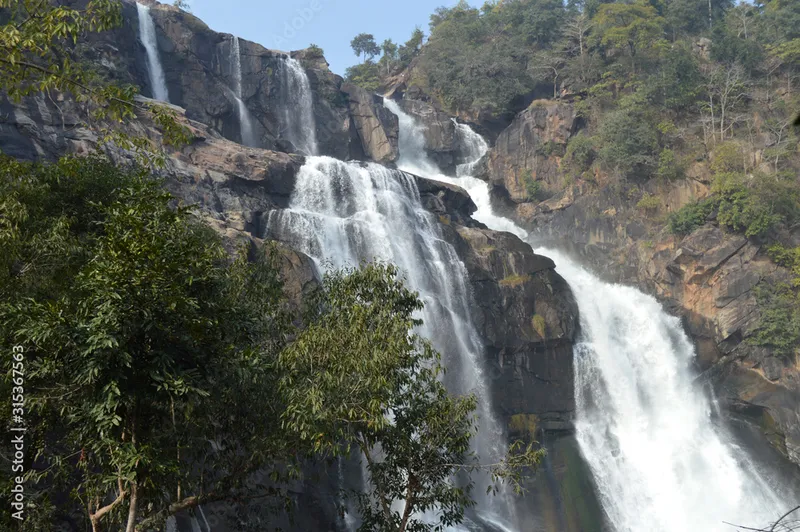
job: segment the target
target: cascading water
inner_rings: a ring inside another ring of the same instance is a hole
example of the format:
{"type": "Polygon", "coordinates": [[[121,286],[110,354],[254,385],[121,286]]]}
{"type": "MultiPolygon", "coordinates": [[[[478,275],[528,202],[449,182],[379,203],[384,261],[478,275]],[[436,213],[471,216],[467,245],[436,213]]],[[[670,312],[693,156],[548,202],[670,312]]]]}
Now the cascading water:
{"type": "Polygon", "coordinates": [[[283,61],[281,72],[282,93],[287,99],[284,105],[284,122],[283,126],[285,135],[299,151],[306,155],[317,155],[318,151],[312,92],[307,74],[300,62],[288,56],[283,61]]]}
{"type": "Polygon", "coordinates": [[[469,126],[460,123],[456,120],[452,119],[456,132],[456,136],[465,155],[466,162],[457,166],[457,177],[463,177],[472,176],[477,165],[490,148],[482,136],[474,132],[469,126]]]}
{"type": "Polygon", "coordinates": [[[137,9],[139,24],[139,29],[140,39],[146,51],[147,57],[148,72],[153,98],[160,101],[169,102],[169,96],[163,69],[159,55],[155,27],[149,7],[137,2],[137,9]]]}
{"type": "Polygon", "coordinates": [[[254,147],[259,147],[260,144],[254,130],[252,117],[243,100],[241,55],[239,38],[233,35],[231,46],[231,62],[233,69],[233,78],[234,86],[232,95],[237,103],[237,114],[240,125],[240,131],[241,143],[247,146],[254,147]]]}
{"type": "MultiPolygon", "coordinates": [[[[424,322],[420,333],[431,341],[442,354],[457,392],[472,392],[478,397],[480,430],[474,442],[482,458],[489,460],[502,456],[504,440],[492,413],[480,360],[482,346],[471,321],[469,291],[466,285],[467,273],[453,246],[443,240],[436,217],[422,206],[415,178],[406,173],[374,164],[347,163],[327,157],[309,157],[299,172],[288,210],[270,212],[268,220],[268,237],[282,241],[314,258],[319,265],[326,261],[336,267],[357,265],[360,260],[381,260],[396,264],[404,273],[409,287],[418,292],[425,305],[422,315],[424,322]]],[[[475,490],[479,499],[474,518],[484,523],[478,530],[514,530],[503,523],[513,520],[512,509],[480,488],[475,490]]]]}
{"type": "Polygon", "coordinates": [[[630,287],[605,283],[555,251],[538,250],[555,260],[559,272],[572,287],[581,313],[581,340],[575,347],[576,429],[580,447],[593,473],[605,511],[617,532],[728,531],[733,529],[723,521],[745,526],[763,526],[781,515],[787,505],[778,494],[780,489],[758,473],[748,456],[713,419],[711,401],[695,386],[691,367],[694,351],[677,318],[667,315],[656,300],[630,287]]]}
{"type": "MultiPolygon", "coordinates": [[[[709,532],[734,530],[724,522],[759,528],[774,520],[791,506],[790,494],[774,480],[759,473],[745,451],[736,445],[723,426],[714,424],[712,402],[695,386],[691,366],[694,350],[678,319],[666,314],[656,300],[630,287],[604,283],[557,251],[537,249],[556,262],[558,272],[567,280],[576,298],[581,316],[581,340],[575,348],[576,428],[579,446],[594,475],[610,524],[616,532],[709,532]]],[[[458,167],[458,178],[436,175],[427,176],[461,186],[469,193],[478,208],[472,216],[492,229],[511,232],[523,239],[529,238],[526,231],[507,219],[495,215],[490,204],[489,184],[468,175],[489,148],[468,126],[457,124],[457,132],[472,161],[458,167]]],[[[391,101],[386,106],[400,116],[401,147],[423,143],[420,128],[391,101]]],[[[428,162],[406,168],[407,159],[402,157],[399,166],[426,175],[432,165],[428,162]]]]}
{"type": "MultiPolygon", "coordinates": [[[[401,170],[428,178],[446,182],[453,182],[452,178],[442,175],[435,164],[430,160],[425,151],[423,131],[411,116],[404,112],[394,100],[384,99],[384,106],[398,117],[399,125],[399,147],[400,155],[397,165],[401,170]]],[[[489,429],[493,435],[492,440],[488,441],[479,434],[476,444],[476,450],[483,459],[501,456],[507,441],[504,433],[495,417],[489,395],[479,396],[482,422],[480,429],[482,431],[489,429]]],[[[514,522],[514,505],[504,485],[496,496],[485,503],[502,509],[502,515],[507,516],[509,521],[514,522]]],[[[484,378],[479,367],[469,368],[472,373],[470,382],[480,382],[482,387],[486,386],[479,380],[484,378]]],[[[481,138],[479,143],[473,139],[473,144],[467,144],[467,149],[484,150],[478,158],[489,148],[481,138]]],[[[490,209],[488,189],[485,196],[486,204],[483,210],[490,209]]],[[[470,179],[485,185],[482,181],[472,178],[463,178],[460,185],[465,186],[463,179],[470,179]]],[[[462,168],[472,168],[474,161],[466,163],[462,168]]],[[[510,228],[510,222],[504,226],[510,228]]],[[[501,219],[497,218],[499,224],[501,219]]]]}
{"type": "Polygon", "coordinates": [[[466,125],[455,122],[457,135],[462,145],[463,151],[467,153],[467,162],[457,166],[457,177],[443,175],[427,155],[424,148],[425,142],[422,128],[411,116],[404,112],[396,102],[390,99],[384,99],[385,107],[398,116],[400,156],[397,165],[402,170],[431,179],[458,185],[466,190],[476,205],[478,210],[471,216],[494,230],[510,232],[524,240],[528,233],[506,218],[495,215],[492,210],[488,185],[483,181],[469,175],[488,150],[488,145],[483,138],[466,125]]]}

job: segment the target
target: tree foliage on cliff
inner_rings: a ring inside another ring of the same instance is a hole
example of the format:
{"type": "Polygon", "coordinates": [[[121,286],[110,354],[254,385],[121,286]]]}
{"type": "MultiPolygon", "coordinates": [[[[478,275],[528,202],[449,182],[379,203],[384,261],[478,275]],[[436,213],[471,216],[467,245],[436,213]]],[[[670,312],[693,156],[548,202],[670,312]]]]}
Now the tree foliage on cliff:
{"type": "Polygon", "coordinates": [[[281,457],[290,465],[286,434],[275,434],[281,403],[270,390],[276,388],[271,363],[284,344],[288,328],[278,272],[267,256],[250,262],[243,254],[230,264],[217,235],[182,206],[175,208],[160,184],[137,170],[121,170],[105,159],[67,158],[54,165],[34,165],[3,159],[0,167],[3,257],[0,284],[3,349],[24,345],[28,418],[27,487],[30,504],[26,527],[42,529],[74,505],[52,505],[71,492],[77,506],[86,510],[93,529],[128,524],[210,500],[236,496],[249,474],[281,457]]]}
{"type": "Polygon", "coordinates": [[[517,481],[521,468],[535,465],[542,453],[517,445],[496,463],[482,463],[469,444],[476,430],[475,396],[451,397],[440,379],[443,370],[438,355],[427,341],[408,332],[422,323],[413,315],[423,307],[418,295],[405,288],[395,266],[368,264],[361,268],[329,273],[311,303],[307,326],[279,357],[282,374],[279,387],[288,400],[283,422],[316,448],[347,457],[354,448],[366,462],[371,489],[357,494],[364,531],[431,531],[461,523],[465,509],[473,505],[470,494],[474,483],[453,482],[456,474],[484,471],[495,481],[517,481]],[[438,518],[421,518],[427,511],[435,514],[438,518]]]}
{"type": "Polygon", "coordinates": [[[347,68],[345,75],[346,80],[370,91],[377,91],[386,81],[390,76],[407,67],[418,53],[424,39],[424,33],[419,28],[415,28],[407,42],[401,45],[396,44],[390,39],[385,40],[379,47],[371,34],[359,34],[350,42],[356,56],[363,56],[363,62],[347,68]],[[377,62],[372,60],[379,54],[383,54],[377,62]]]}

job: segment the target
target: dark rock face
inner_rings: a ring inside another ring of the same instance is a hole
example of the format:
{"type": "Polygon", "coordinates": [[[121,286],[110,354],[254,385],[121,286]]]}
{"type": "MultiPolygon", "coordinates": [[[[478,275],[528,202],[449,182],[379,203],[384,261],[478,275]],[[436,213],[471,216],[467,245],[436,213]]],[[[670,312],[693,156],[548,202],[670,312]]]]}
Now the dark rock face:
{"type": "Polygon", "coordinates": [[[494,403],[511,434],[523,431],[524,421],[534,417],[542,430],[569,430],[574,413],[572,342],[576,333],[578,310],[566,281],[555,273],[554,264],[550,259],[534,254],[529,246],[510,234],[469,227],[460,227],[456,230],[468,247],[462,253],[469,273],[477,307],[476,321],[485,345],[489,362],[494,403]]]}
{"type": "Polygon", "coordinates": [[[384,108],[380,97],[372,94],[361,88],[345,82],[341,87],[341,91],[347,98],[350,114],[359,141],[361,158],[356,154],[357,159],[368,158],[380,163],[386,164],[393,163],[399,157],[398,140],[399,134],[397,117],[384,108]]]}
{"type": "Polygon", "coordinates": [[[540,532],[612,532],[613,528],[609,526],[600,502],[596,497],[597,489],[590,470],[583,458],[577,440],[571,433],[543,431],[539,440],[547,452],[538,472],[526,485],[525,504],[517,507],[518,518],[527,525],[525,529],[540,532]]]}
{"type": "Polygon", "coordinates": [[[457,186],[415,176],[421,200],[426,209],[439,215],[441,224],[449,226],[451,222],[462,225],[476,226],[476,222],[469,217],[477,208],[467,192],[457,186]]]}
{"type": "MultiPolygon", "coordinates": [[[[267,49],[255,43],[240,39],[241,88],[243,101],[252,118],[254,133],[261,148],[282,151],[296,151],[287,137],[288,109],[293,108],[294,95],[287,85],[286,59],[291,57],[300,62],[304,68],[311,87],[316,134],[320,154],[345,159],[363,157],[345,95],[341,92],[342,78],[330,72],[324,58],[306,50],[290,53],[267,49]]],[[[235,94],[234,58],[232,54],[234,36],[216,32],[191,14],[169,5],[143,0],[152,6],[150,12],[155,26],[159,56],[164,70],[170,102],[185,109],[188,118],[206,124],[226,138],[241,143],[241,131],[235,94]]],[[[92,35],[76,47],[80,56],[97,67],[104,78],[140,86],[145,97],[152,95],[148,73],[146,53],[139,39],[139,21],[134,1],[123,0],[123,25],[111,31],[92,35]]],[[[78,5],[86,0],[74,0],[78,5]]]]}
{"type": "MultiPolygon", "coordinates": [[[[241,142],[240,126],[235,97],[235,58],[233,54],[233,36],[212,31],[201,21],[185,11],[165,5],[159,5],[150,10],[157,29],[160,56],[165,72],[171,102],[185,108],[189,118],[211,126],[227,138],[241,142]]],[[[240,54],[242,99],[254,120],[255,133],[263,148],[280,149],[286,147],[287,110],[291,107],[292,97],[287,86],[286,53],[267,49],[251,41],[239,40],[240,54]]],[[[346,104],[338,91],[342,79],[327,70],[327,65],[300,53],[296,57],[306,68],[313,95],[314,114],[321,153],[342,158],[349,156],[350,125],[346,104]]]]}
{"type": "Polygon", "coordinates": [[[468,196],[458,188],[419,178],[418,183],[424,204],[440,216],[445,236],[456,248],[468,271],[473,294],[473,318],[484,345],[485,363],[493,405],[511,440],[537,441],[548,451],[539,472],[525,483],[527,492],[516,504],[517,518],[526,525],[525,531],[604,532],[608,530],[591,475],[579,451],[573,428],[575,410],[572,344],[577,334],[578,308],[568,285],[555,271],[552,260],[534,253],[530,246],[511,234],[492,231],[467,217],[475,208],[468,196]],[[462,194],[469,202],[454,199],[454,194],[462,194]]]}

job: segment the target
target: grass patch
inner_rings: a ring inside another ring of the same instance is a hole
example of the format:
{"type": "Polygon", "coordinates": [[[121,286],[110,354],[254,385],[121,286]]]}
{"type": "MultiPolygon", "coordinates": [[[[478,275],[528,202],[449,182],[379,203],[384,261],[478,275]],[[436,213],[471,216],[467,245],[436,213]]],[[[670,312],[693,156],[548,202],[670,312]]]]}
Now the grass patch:
{"type": "Polygon", "coordinates": [[[506,277],[498,282],[500,285],[506,287],[517,287],[521,285],[530,280],[530,276],[526,275],[518,275],[517,274],[506,277]]]}
{"type": "Polygon", "coordinates": [[[538,425],[538,417],[533,414],[516,414],[511,416],[509,423],[510,432],[520,435],[527,435],[531,441],[534,441],[538,425]]]}
{"type": "Polygon", "coordinates": [[[531,321],[532,326],[539,336],[544,339],[546,337],[547,327],[545,319],[541,315],[535,314],[531,321]]]}

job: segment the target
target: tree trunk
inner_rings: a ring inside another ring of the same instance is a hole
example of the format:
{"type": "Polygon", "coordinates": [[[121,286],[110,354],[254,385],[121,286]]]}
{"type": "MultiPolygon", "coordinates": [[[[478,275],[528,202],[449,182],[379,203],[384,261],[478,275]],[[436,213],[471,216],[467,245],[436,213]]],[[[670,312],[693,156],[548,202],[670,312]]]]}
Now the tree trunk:
{"type": "Polygon", "coordinates": [[[554,92],[553,94],[554,100],[558,98],[557,93],[558,74],[557,71],[554,70],[554,92]]]}
{"type": "Polygon", "coordinates": [[[713,29],[712,28],[712,5],[711,0],[708,0],[708,14],[709,30],[713,29]]]}
{"type": "Polygon", "coordinates": [[[713,96],[709,95],[710,105],[711,130],[712,135],[711,135],[714,140],[716,136],[715,129],[715,122],[714,111],[713,96]]]}
{"type": "Polygon", "coordinates": [[[138,485],[136,481],[131,484],[130,498],[130,502],[126,532],[135,532],[135,528],[138,508],[138,485]]]}
{"type": "MultiPolygon", "coordinates": [[[[138,479],[136,475],[136,471],[134,468],[134,477],[131,482],[130,491],[130,502],[126,532],[135,532],[138,507],[138,479]]],[[[131,443],[134,449],[136,449],[137,442],[136,433],[136,417],[134,413],[131,417],[130,426],[131,443]]],[[[138,467],[138,460],[134,467],[138,467]]]]}

